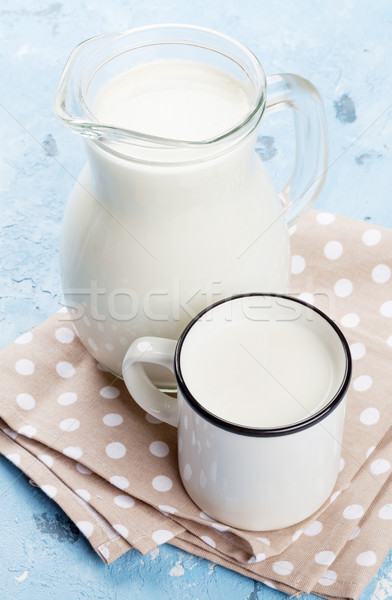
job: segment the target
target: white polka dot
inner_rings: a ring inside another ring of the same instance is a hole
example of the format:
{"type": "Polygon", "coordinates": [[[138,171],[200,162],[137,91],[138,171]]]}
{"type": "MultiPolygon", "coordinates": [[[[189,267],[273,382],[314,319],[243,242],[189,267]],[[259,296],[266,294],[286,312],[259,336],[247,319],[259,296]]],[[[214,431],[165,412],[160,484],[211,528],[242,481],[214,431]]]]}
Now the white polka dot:
{"type": "Polygon", "coordinates": [[[162,422],[162,421],[153,416],[148,413],[146,413],[145,417],[147,421],[151,424],[161,424],[162,422]]]}
{"type": "Polygon", "coordinates": [[[79,529],[87,538],[91,537],[92,533],[93,533],[94,527],[92,523],[87,521],[79,521],[75,523],[77,524],[76,525],[79,529]]]}
{"type": "Polygon", "coordinates": [[[88,340],[87,340],[89,345],[92,349],[93,351],[97,351],[98,349],[98,347],[96,343],[92,338],[88,338],[88,340]]]}
{"type": "MultiPolygon", "coordinates": [[[[138,349],[141,351],[146,351],[151,349],[151,345],[150,343],[142,342],[138,345],[138,349]],[[143,346],[144,343],[144,348],[143,346]]],[[[129,343],[126,337],[122,336],[120,336],[119,340],[120,344],[124,346],[129,345],[129,343]]]]}
{"type": "Polygon", "coordinates": [[[312,305],[314,304],[314,296],[312,293],[308,292],[302,292],[298,297],[299,299],[312,305]]]}
{"type": "Polygon", "coordinates": [[[162,529],[163,530],[159,530],[155,531],[152,535],[152,538],[157,545],[165,543],[173,538],[174,536],[172,532],[168,530],[162,529]]]}
{"type": "Polygon", "coordinates": [[[371,377],[366,375],[363,375],[356,378],[353,383],[353,386],[356,391],[366,391],[371,387],[372,383],[372,379],[371,377]]]}
{"type": "Polygon", "coordinates": [[[377,283],[384,283],[388,281],[390,279],[391,275],[391,270],[387,265],[383,264],[378,264],[380,265],[375,266],[372,271],[372,276],[373,280],[377,283]]]}
{"type": "Polygon", "coordinates": [[[270,546],[270,540],[268,538],[262,537],[256,537],[256,539],[260,541],[265,544],[265,545],[270,546]]]}
{"type": "Polygon", "coordinates": [[[390,318],[392,317],[392,300],[390,300],[385,302],[381,305],[380,310],[381,315],[385,317],[390,318]]]}
{"type": "Polygon", "coordinates": [[[344,459],[341,456],[339,464],[339,472],[340,472],[344,469],[345,463],[344,459]]]}
{"type": "Polygon", "coordinates": [[[315,558],[315,562],[321,565],[323,565],[328,566],[332,564],[336,557],[334,553],[331,551],[321,551],[316,554],[315,558]]]}
{"type": "Polygon", "coordinates": [[[351,327],[349,328],[355,327],[359,324],[360,320],[360,318],[358,314],[354,313],[349,313],[347,314],[346,314],[341,318],[340,323],[345,327],[351,327]]]}
{"type": "Polygon", "coordinates": [[[339,490],[335,492],[331,495],[330,499],[330,503],[333,503],[341,493],[341,490],[339,490]]]}
{"type": "Polygon", "coordinates": [[[358,565],[363,566],[372,566],[376,564],[377,560],[376,554],[372,551],[367,551],[360,554],[356,557],[356,561],[358,565]]]}
{"type": "Polygon", "coordinates": [[[100,391],[100,395],[104,398],[109,399],[113,399],[118,397],[120,393],[120,391],[116,388],[112,386],[103,386],[100,391]]]}
{"type": "Polygon", "coordinates": [[[85,501],[87,502],[89,501],[91,497],[90,493],[86,490],[82,488],[77,488],[79,489],[75,489],[75,493],[85,501]]]}
{"type": "Polygon", "coordinates": [[[223,532],[228,530],[229,528],[228,526],[220,524],[221,523],[212,523],[212,527],[218,531],[223,532]]]}
{"type": "Polygon", "coordinates": [[[387,341],[387,345],[391,347],[392,347],[392,335],[388,337],[387,341]]]}
{"type": "Polygon", "coordinates": [[[25,437],[32,438],[37,432],[36,428],[30,425],[24,425],[26,426],[22,426],[18,431],[18,433],[25,436],[25,437]]]}
{"type": "Polygon", "coordinates": [[[385,473],[390,469],[391,465],[389,461],[385,459],[375,459],[371,464],[370,469],[373,474],[376,475],[384,474],[385,473]]]}
{"type": "Polygon", "coordinates": [[[17,466],[20,464],[21,458],[17,453],[13,453],[6,455],[6,458],[16,466],[17,466]]]}
{"type": "Polygon", "coordinates": [[[351,343],[350,348],[351,356],[353,360],[358,360],[362,358],[366,353],[366,348],[363,343],[359,342],[357,342],[352,344],[351,343]]]}
{"type": "Polygon", "coordinates": [[[200,486],[203,488],[205,488],[207,484],[207,479],[204,470],[202,469],[200,473],[199,478],[200,486]]]}
{"type": "Polygon", "coordinates": [[[357,519],[361,518],[364,514],[364,510],[362,506],[358,504],[353,504],[346,507],[343,512],[343,517],[346,519],[357,519]]]}
{"type": "Polygon", "coordinates": [[[318,581],[320,585],[327,586],[333,585],[336,581],[337,579],[337,575],[335,571],[330,570],[326,570],[325,572],[318,581]]]}
{"type": "Polygon", "coordinates": [[[292,539],[293,542],[297,541],[303,533],[303,530],[299,529],[301,530],[298,530],[293,534],[292,539]]]}
{"type": "Polygon", "coordinates": [[[116,487],[122,490],[127,489],[125,488],[129,487],[129,482],[125,477],[121,476],[112,476],[110,479],[110,483],[116,487]]]}
{"type": "Polygon", "coordinates": [[[381,232],[375,229],[369,229],[363,233],[362,238],[363,243],[368,246],[373,246],[379,243],[379,242],[381,238],[381,232]]]}
{"type": "Polygon", "coordinates": [[[214,540],[209,536],[203,535],[204,536],[200,536],[200,539],[213,548],[217,547],[216,546],[216,544],[214,540]]]}
{"type": "Polygon", "coordinates": [[[389,503],[385,505],[379,510],[379,517],[384,520],[392,520],[392,504],[390,503],[389,503]]]}
{"type": "Polygon", "coordinates": [[[330,224],[335,221],[335,215],[331,213],[325,212],[318,214],[316,218],[319,224],[326,225],[330,224]]]}
{"type": "Polygon", "coordinates": [[[128,529],[124,526],[120,524],[115,524],[112,526],[123,538],[127,538],[129,533],[128,529]]]}
{"type": "Polygon", "coordinates": [[[155,490],[162,492],[164,492],[168,491],[172,488],[173,484],[172,480],[168,477],[163,475],[162,475],[154,477],[152,484],[155,490]]]}
{"type": "Polygon", "coordinates": [[[80,422],[78,419],[74,418],[67,418],[60,422],[59,426],[63,431],[70,432],[77,430],[80,426],[80,422]]]}
{"type": "Polygon", "coordinates": [[[287,561],[278,561],[273,564],[273,569],[277,574],[282,575],[288,575],[292,572],[294,567],[292,563],[287,561]]]}
{"type": "Polygon", "coordinates": [[[351,541],[357,538],[360,532],[360,528],[357,524],[354,529],[352,533],[348,539],[350,541],[351,541]]]}
{"type": "Polygon", "coordinates": [[[66,327],[61,327],[56,330],[55,335],[56,339],[60,342],[66,344],[71,343],[74,339],[75,336],[73,331],[70,328],[66,327]]]}
{"type": "Polygon", "coordinates": [[[184,417],[184,427],[187,431],[188,427],[188,417],[186,414],[184,417]]]}
{"type": "Polygon", "coordinates": [[[292,225],[294,226],[291,226],[288,230],[290,236],[291,236],[295,233],[297,229],[297,225],[292,225]]]}
{"type": "Polygon", "coordinates": [[[135,501],[131,496],[125,495],[119,495],[114,498],[114,503],[118,506],[122,508],[130,508],[134,506],[135,505],[135,501]]]}
{"type": "Polygon", "coordinates": [[[150,444],[149,449],[151,453],[155,456],[159,457],[163,457],[167,456],[169,452],[169,448],[167,444],[165,442],[159,441],[155,441],[150,444]]]}
{"type": "Polygon", "coordinates": [[[91,323],[88,317],[85,314],[82,319],[85,324],[87,327],[91,327],[91,323]]]}
{"type": "Polygon", "coordinates": [[[251,557],[248,561],[248,564],[258,563],[263,561],[267,558],[265,553],[257,553],[256,555],[251,557]]]}
{"type": "Polygon", "coordinates": [[[55,487],[51,485],[43,485],[39,487],[41,488],[41,489],[48,497],[52,498],[56,495],[57,491],[55,487]]]}
{"type": "Polygon", "coordinates": [[[112,413],[105,415],[103,418],[103,423],[108,426],[117,426],[123,423],[123,417],[119,414],[113,413],[112,413]]]}
{"type": "Polygon", "coordinates": [[[183,475],[183,477],[185,481],[189,481],[191,478],[192,474],[192,470],[191,466],[187,463],[184,468],[183,475]]]}
{"type": "Polygon", "coordinates": [[[369,447],[369,448],[366,453],[366,458],[368,458],[374,451],[376,447],[377,446],[373,446],[369,447]]]}
{"type": "Polygon", "coordinates": [[[379,410],[373,407],[369,407],[361,412],[360,417],[360,419],[363,424],[370,425],[376,424],[380,419],[380,415],[379,410]]]}
{"type": "Polygon", "coordinates": [[[80,474],[89,475],[93,472],[92,471],[80,463],[76,463],[76,468],[80,474]]]}
{"type": "Polygon", "coordinates": [[[112,352],[114,350],[114,346],[110,343],[105,343],[105,348],[110,352],[112,352]]]}
{"type": "Polygon", "coordinates": [[[64,448],[63,453],[66,456],[75,460],[76,460],[80,459],[83,454],[82,448],[73,446],[69,446],[69,447],[64,448]]]}
{"type": "Polygon", "coordinates": [[[58,396],[57,401],[60,405],[64,406],[69,405],[75,403],[78,398],[77,394],[73,392],[64,392],[58,396]]]}
{"type": "Polygon", "coordinates": [[[110,553],[108,548],[104,546],[99,546],[98,549],[102,556],[107,560],[109,559],[110,553]]]}
{"type": "Polygon", "coordinates": [[[120,442],[112,442],[106,446],[106,453],[108,457],[115,459],[119,459],[123,457],[125,455],[126,451],[126,447],[120,442]]]}
{"type": "Polygon", "coordinates": [[[53,465],[54,461],[52,457],[48,455],[44,454],[42,454],[38,456],[38,459],[49,468],[51,468],[53,465]]]}
{"type": "Polygon", "coordinates": [[[56,370],[58,375],[63,378],[68,378],[72,377],[75,373],[75,369],[71,363],[64,361],[60,361],[56,366],[56,370]]]}
{"type": "Polygon", "coordinates": [[[97,329],[102,332],[104,332],[104,327],[103,323],[99,322],[97,324],[97,329]]]}
{"type": "Polygon", "coordinates": [[[15,370],[20,374],[25,376],[30,375],[34,373],[35,367],[34,363],[31,360],[27,359],[19,359],[15,364],[15,370]]]}
{"type": "Polygon", "coordinates": [[[20,408],[24,409],[25,410],[30,410],[35,407],[35,402],[34,398],[30,395],[26,393],[21,393],[16,397],[16,401],[20,408]]]}
{"type": "Polygon", "coordinates": [[[325,245],[324,250],[324,254],[327,258],[331,260],[335,260],[339,258],[342,254],[343,250],[343,247],[341,243],[337,241],[330,241],[325,245]]]}
{"type": "Polygon", "coordinates": [[[183,445],[183,441],[181,436],[179,434],[178,439],[178,453],[180,454],[182,453],[183,445]]]}
{"type": "Polygon", "coordinates": [[[305,260],[302,256],[298,255],[293,255],[291,259],[291,273],[294,274],[298,274],[302,273],[305,269],[306,265],[306,261],[305,260]]]}
{"type": "Polygon", "coordinates": [[[167,505],[159,505],[158,508],[163,514],[174,514],[178,512],[177,509],[171,506],[167,505]]]}
{"type": "Polygon", "coordinates": [[[265,585],[271,588],[272,589],[276,589],[276,587],[272,582],[265,580],[263,581],[264,585],[265,585]]]}
{"type": "Polygon", "coordinates": [[[322,523],[317,520],[313,522],[304,530],[304,534],[308,536],[315,536],[319,534],[322,531],[323,527],[322,523]]]}
{"type": "Polygon", "coordinates": [[[335,283],[334,287],[334,291],[337,297],[345,297],[349,296],[352,292],[353,290],[353,286],[352,282],[348,279],[340,279],[335,283]]]}
{"type": "Polygon", "coordinates": [[[33,338],[33,336],[31,332],[26,332],[28,333],[23,334],[16,339],[15,342],[15,343],[22,344],[26,344],[31,342],[33,338]]]}
{"type": "Polygon", "coordinates": [[[12,439],[15,439],[17,436],[17,432],[7,427],[3,429],[3,431],[6,435],[12,439]]]}

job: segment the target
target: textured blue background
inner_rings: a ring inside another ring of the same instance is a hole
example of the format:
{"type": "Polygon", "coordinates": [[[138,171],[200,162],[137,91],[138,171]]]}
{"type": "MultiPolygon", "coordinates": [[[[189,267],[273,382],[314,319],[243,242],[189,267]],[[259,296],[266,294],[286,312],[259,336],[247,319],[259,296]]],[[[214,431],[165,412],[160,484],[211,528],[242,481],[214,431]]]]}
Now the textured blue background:
{"type": "MultiPolygon", "coordinates": [[[[1,200],[0,343],[2,347],[58,310],[61,297],[58,261],[59,231],[65,203],[85,159],[81,142],[57,122],[52,110],[55,88],[68,55],[77,43],[94,35],[153,23],[186,22],[214,28],[233,36],[251,48],[260,59],[267,73],[295,72],[311,80],[317,86],[325,102],[330,134],[330,154],[328,179],[316,207],[392,227],[392,151],[391,71],[392,57],[392,8],[390,0],[327,0],[268,1],[262,0],[165,0],[131,0],[51,2],[47,0],[2,0],[0,4],[0,196],[1,200]]],[[[64,598],[85,600],[151,598],[254,600],[261,598],[277,600],[284,595],[227,570],[166,546],[144,558],[133,550],[109,567],[104,565],[58,507],[36,488],[11,464],[0,457],[0,599],[64,598]]],[[[262,149],[266,163],[278,186],[289,172],[292,132],[290,118],[279,115],[262,120],[262,149]]],[[[392,583],[391,554],[361,598],[383,600],[381,584],[392,583]]]]}

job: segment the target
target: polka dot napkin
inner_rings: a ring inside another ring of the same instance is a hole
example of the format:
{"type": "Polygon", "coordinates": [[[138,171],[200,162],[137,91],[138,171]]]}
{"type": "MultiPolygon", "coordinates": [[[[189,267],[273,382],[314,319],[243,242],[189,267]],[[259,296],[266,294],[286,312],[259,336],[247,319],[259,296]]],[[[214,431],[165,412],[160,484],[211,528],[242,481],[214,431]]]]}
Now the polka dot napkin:
{"type": "Polygon", "coordinates": [[[374,575],[392,544],[392,488],[390,479],[392,458],[391,364],[392,354],[392,231],[330,214],[311,211],[292,231],[292,293],[316,304],[340,324],[349,341],[353,359],[353,379],[347,399],[348,405],[339,478],[331,497],[316,514],[296,526],[273,532],[250,532],[235,529],[214,521],[195,506],[183,489],[177,469],[176,430],[146,415],[130,398],[122,381],[99,366],[76,337],[66,314],[58,313],[33,331],[22,336],[1,353],[0,402],[0,450],[65,510],[104,561],[110,563],[132,547],[145,554],[165,541],[292,594],[303,591],[334,598],[357,598],[374,575]]]}

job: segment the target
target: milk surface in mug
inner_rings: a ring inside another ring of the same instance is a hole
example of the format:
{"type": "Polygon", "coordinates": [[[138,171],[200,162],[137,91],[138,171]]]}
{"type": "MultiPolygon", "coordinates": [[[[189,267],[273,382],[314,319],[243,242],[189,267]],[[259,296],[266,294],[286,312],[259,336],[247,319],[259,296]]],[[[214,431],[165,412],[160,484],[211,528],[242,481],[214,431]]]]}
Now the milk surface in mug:
{"type": "Polygon", "coordinates": [[[181,370],[185,383],[194,397],[205,409],[223,419],[241,425],[263,428],[281,426],[300,421],[317,412],[331,400],[336,392],[342,377],[337,357],[318,331],[312,331],[304,321],[255,321],[243,319],[227,323],[206,336],[200,343],[190,340],[188,348],[186,340],[182,349],[181,370]]]}
{"type": "Polygon", "coordinates": [[[228,131],[240,123],[250,110],[248,95],[245,88],[237,79],[213,67],[186,60],[162,60],[135,67],[112,78],[99,92],[93,103],[93,114],[102,122],[145,134],[186,141],[199,141],[211,139],[228,131]]]}

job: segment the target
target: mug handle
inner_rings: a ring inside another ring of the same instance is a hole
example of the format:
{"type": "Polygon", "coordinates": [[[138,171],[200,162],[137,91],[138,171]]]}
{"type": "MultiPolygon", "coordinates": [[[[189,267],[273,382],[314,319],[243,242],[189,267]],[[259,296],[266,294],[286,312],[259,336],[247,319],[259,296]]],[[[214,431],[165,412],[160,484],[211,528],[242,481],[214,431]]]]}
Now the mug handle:
{"type": "Polygon", "coordinates": [[[293,109],[296,139],[296,156],[294,168],[291,177],[279,193],[283,205],[288,228],[293,226],[310,207],[314,203],[324,184],[327,168],[327,132],[325,111],[323,103],[317,90],[309,81],[297,75],[284,73],[271,76],[267,78],[267,100],[265,114],[272,113],[285,108],[293,109]]]}
{"type": "Polygon", "coordinates": [[[160,420],[177,427],[179,418],[179,410],[177,400],[159,390],[148,377],[142,363],[157,364],[170,369],[174,374],[174,355],[177,342],[174,340],[147,336],[136,339],[130,346],[123,361],[122,372],[124,380],[128,390],[133,398],[146,412],[160,420]]]}

